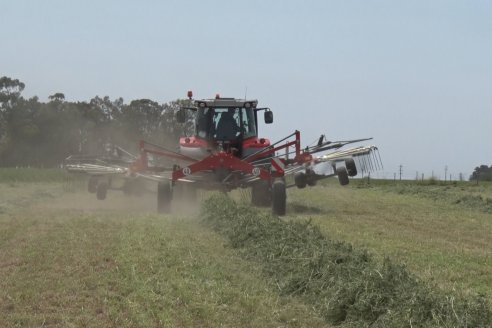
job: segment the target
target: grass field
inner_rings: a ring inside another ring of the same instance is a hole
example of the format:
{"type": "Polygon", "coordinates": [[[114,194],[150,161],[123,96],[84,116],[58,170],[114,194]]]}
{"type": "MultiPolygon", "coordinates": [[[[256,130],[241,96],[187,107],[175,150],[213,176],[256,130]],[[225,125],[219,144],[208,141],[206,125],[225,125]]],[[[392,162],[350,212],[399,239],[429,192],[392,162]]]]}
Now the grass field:
{"type": "Polygon", "coordinates": [[[289,218],[295,220],[309,218],[334,239],[344,240],[360,248],[366,248],[379,257],[391,257],[403,263],[425,280],[435,283],[444,289],[466,294],[482,294],[492,299],[492,214],[488,209],[492,195],[492,185],[483,184],[476,186],[472,184],[429,186],[420,186],[412,182],[377,184],[373,186],[358,186],[359,182],[354,180],[350,188],[341,188],[335,183],[328,183],[316,188],[301,190],[292,190],[289,200],[289,218]],[[456,202],[460,199],[469,199],[471,195],[483,198],[480,202],[456,202]]]}
{"type": "MultiPolygon", "coordinates": [[[[199,209],[182,209],[171,215],[155,215],[155,197],[129,198],[112,192],[105,202],[97,201],[77,184],[68,186],[52,175],[43,182],[41,178],[15,178],[15,174],[9,173],[9,179],[0,180],[0,299],[0,321],[2,327],[31,326],[73,327],[86,326],[143,327],[155,326],[180,327],[238,327],[319,327],[327,325],[310,305],[295,297],[280,296],[276,288],[263,274],[261,266],[240,256],[228,243],[226,239],[202,223],[199,209]]],[[[378,258],[389,257],[408,266],[409,270],[428,282],[447,292],[472,296],[480,294],[490,301],[492,296],[492,214],[487,210],[492,188],[488,185],[458,185],[372,184],[368,186],[356,181],[345,189],[331,182],[310,189],[289,190],[288,216],[282,220],[291,221],[310,219],[332,238],[349,242],[357,248],[366,248],[378,258]]]]}
{"type": "Polygon", "coordinates": [[[128,199],[122,195],[112,193],[108,202],[97,202],[92,195],[81,192],[63,193],[62,185],[52,183],[14,184],[0,184],[1,207],[0,224],[0,321],[2,327],[37,327],[41,326],[70,327],[90,326],[111,327],[196,327],[243,326],[247,327],[272,326],[298,327],[306,325],[316,327],[325,325],[313,311],[296,299],[279,296],[262,278],[258,268],[235,256],[234,252],[226,247],[222,238],[198,224],[197,213],[189,213],[185,216],[162,216],[154,214],[155,203],[150,199],[128,199]]]}

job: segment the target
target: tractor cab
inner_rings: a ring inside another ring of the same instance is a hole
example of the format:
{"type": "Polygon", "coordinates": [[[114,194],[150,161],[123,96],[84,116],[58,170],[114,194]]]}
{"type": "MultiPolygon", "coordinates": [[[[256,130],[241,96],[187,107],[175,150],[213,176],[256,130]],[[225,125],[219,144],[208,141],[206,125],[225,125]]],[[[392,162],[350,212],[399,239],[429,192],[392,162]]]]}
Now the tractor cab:
{"type": "MultiPolygon", "coordinates": [[[[237,157],[245,157],[262,148],[269,146],[269,140],[262,138],[258,139],[258,111],[265,111],[265,123],[269,124],[273,122],[273,116],[271,111],[266,108],[257,108],[257,100],[249,100],[230,98],[221,98],[217,96],[215,99],[195,100],[193,107],[185,108],[195,111],[193,136],[189,137],[184,137],[180,139],[180,152],[184,155],[198,159],[202,158],[209,154],[211,150],[215,150],[224,151],[232,153],[237,157]]],[[[178,121],[180,121],[179,115],[184,115],[178,113],[178,121]]]]}

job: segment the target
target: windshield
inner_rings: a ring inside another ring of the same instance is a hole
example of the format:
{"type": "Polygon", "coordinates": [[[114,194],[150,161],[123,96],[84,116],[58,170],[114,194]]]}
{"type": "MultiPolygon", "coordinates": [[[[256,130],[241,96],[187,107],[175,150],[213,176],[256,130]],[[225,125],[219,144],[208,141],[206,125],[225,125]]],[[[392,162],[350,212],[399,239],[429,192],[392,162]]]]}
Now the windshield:
{"type": "Polygon", "coordinates": [[[252,108],[199,108],[197,113],[196,126],[196,134],[198,137],[217,140],[235,140],[242,137],[243,139],[255,136],[257,132],[254,111],[252,108]]]}

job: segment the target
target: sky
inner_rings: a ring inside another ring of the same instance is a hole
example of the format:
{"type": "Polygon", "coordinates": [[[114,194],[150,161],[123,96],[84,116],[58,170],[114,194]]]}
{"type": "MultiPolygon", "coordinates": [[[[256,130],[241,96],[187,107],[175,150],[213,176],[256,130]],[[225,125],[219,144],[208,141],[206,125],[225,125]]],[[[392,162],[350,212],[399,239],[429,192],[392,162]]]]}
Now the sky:
{"type": "Polygon", "coordinates": [[[260,107],[270,107],[274,113],[274,125],[260,125],[260,135],[275,141],[299,129],[303,145],[311,144],[323,133],[331,141],[374,137],[369,143],[378,146],[385,168],[373,176],[392,178],[402,165],[403,178],[411,179],[422,174],[444,179],[446,165],[454,180],[461,172],[466,178],[478,164],[492,165],[491,129],[492,121],[492,1],[418,0],[413,1],[321,0],[174,1],[80,0],[0,0],[0,75],[18,79],[25,83],[24,97],[38,96],[42,102],[55,92],[62,92],[69,101],[87,101],[96,96],[122,97],[126,102],[141,98],[148,98],[162,103],[185,97],[188,90],[193,90],[195,98],[230,97],[258,99],[260,107]]]}

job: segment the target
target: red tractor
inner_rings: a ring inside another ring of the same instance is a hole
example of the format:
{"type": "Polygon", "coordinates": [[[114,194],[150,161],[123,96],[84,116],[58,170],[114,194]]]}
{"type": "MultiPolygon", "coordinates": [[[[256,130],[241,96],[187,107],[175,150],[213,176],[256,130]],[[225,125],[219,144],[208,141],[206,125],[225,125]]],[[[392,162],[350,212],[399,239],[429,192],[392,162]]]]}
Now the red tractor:
{"type": "Polygon", "coordinates": [[[337,175],[342,186],[348,183],[348,177],[357,175],[356,158],[362,171],[368,171],[374,168],[372,158],[380,162],[373,154],[377,149],[375,146],[354,148],[343,151],[338,150],[321,157],[313,157],[314,153],[337,149],[347,144],[367,140],[363,139],[337,142],[325,141],[322,135],[315,146],[301,149],[300,132],[296,131],[290,135],[272,144],[269,139],[258,137],[258,116],[262,111],[265,124],[273,123],[273,112],[268,108],[260,108],[257,101],[231,98],[222,98],[217,95],[215,99],[193,100],[189,91],[190,106],[180,108],[176,114],[178,123],[192,123],[190,135],[181,137],[178,150],[171,150],[142,141],[139,143],[140,155],[126,166],[97,164],[83,163],[67,164],[68,171],[83,171],[98,177],[89,180],[89,184],[97,193],[99,198],[105,198],[109,183],[98,183],[100,176],[124,173],[127,178],[146,178],[157,182],[157,200],[159,212],[170,212],[174,191],[178,190],[182,197],[194,200],[197,189],[220,190],[225,192],[238,188],[251,188],[251,201],[254,206],[271,206],[274,214],[284,215],[286,211],[286,188],[293,186],[300,188],[315,185],[318,180],[337,175]],[[172,160],[172,166],[158,165],[155,157],[162,157],[172,160]],[[294,185],[286,186],[285,175],[294,175],[294,185]]]}

